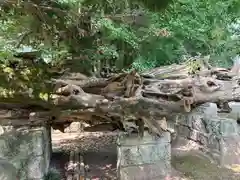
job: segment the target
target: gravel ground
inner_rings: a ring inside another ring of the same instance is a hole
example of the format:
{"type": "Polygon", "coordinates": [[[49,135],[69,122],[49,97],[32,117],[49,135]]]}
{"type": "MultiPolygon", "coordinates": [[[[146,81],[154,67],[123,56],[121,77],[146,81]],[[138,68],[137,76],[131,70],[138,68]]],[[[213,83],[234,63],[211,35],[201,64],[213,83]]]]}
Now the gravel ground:
{"type": "Polygon", "coordinates": [[[52,136],[52,143],[53,151],[56,152],[67,152],[73,150],[77,150],[83,153],[86,152],[116,152],[117,133],[113,132],[86,132],[82,133],[53,133],[52,136]]]}

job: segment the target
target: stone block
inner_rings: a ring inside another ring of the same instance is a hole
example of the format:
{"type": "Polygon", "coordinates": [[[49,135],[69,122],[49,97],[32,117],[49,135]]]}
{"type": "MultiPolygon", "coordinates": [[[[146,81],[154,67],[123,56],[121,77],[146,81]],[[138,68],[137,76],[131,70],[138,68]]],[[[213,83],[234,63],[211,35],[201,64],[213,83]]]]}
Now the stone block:
{"type": "Polygon", "coordinates": [[[166,161],[170,160],[170,148],[169,144],[153,144],[145,145],[147,144],[143,145],[140,145],[132,147],[128,146],[119,147],[119,151],[121,152],[121,156],[119,160],[120,160],[120,164],[122,167],[127,166],[145,163],[149,164],[154,163],[160,161],[166,161]]]}
{"type": "Polygon", "coordinates": [[[200,132],[205,133],[207,132],[206,126],[206,122],[205,122],[203,117],[201,115],[197,114],[196,115],[192,117],[191,124],[192,129],[196,130],[200,132]]]}
{"type": "Polygon", "coordinates": [[[208,136],[204,133],[199,132],[198,139],[199,143],[204,146],[207,146],[208,144],[208,136]]]}
{"type": "Polygon", "coordinates": [[[24,128],[14,129],[11,131],[4,133],[0,136],[0,155],[6,159],[10,162],[14,164],[17,170],[20,175],[20,179],[42,179],[45,173],[49,172],[48,171],[50,160],[50,153],[49,134],[44,126],[39,128],[24,128]]]}
{"type": "Polygon", "coordinates": [[[188,115],[184,113],[182,114],[180,114],[176,116],[176,124],[182,125],[185,126],[189,126],[190,124],[189,119],[189,115],[188,115]]]}
{"type": "Polygon", "coordinates": [[[221,151],[220,146],[220,142],[221,144],[220,139],[220,137],[217,137],[213,135],[209,135],[208,139],[208,143],[207,147],[212,151],[219,152],[221,151]]]}
{"type": "Polygon", "coordinates": [[[198,141],[199,131],[194,130],[190,130],[189,133],[188,139],[195,141],[198,141]]]}
{"type": "Polygon", "coordinates": [[[176,117],[176,122],[177,124],[189,127],[190,129],[194,129],[201,132],[206,133],[207,131],[207,127],[206,127],[209,120],[210,119],[218,119],[217,112],[217,108],[215,104],[211,103],[206,103],[194,109],[189,113],[183,113],[177,116],[176,117]]]}
{"type": "Polygon", "coordinates": [[[178,135],[179,135],[185,138],[188,138],[191,130],[190,128],[186,126],[178,125],[179,126],[175,126],[177,127],[177,131],[178,135]]]}
{"type": "Polygon", "coordinates": [[[222,155],[221,165],[225,165],[224,166],[236,164],[240,165],[240,136],[232,136],[230,137],[223,137],[221,140],[221,146],[222,152],[221,157],[222,155]]]}
{"type": "Polygon", "coordinates": [[[46,164],[46,158],[45,160],[44,156],[36,156],[34,157],[29,159],[27,166],[23,169],[23,171],[27,172],[27,177],[30,177],[36,179],[42,179],[46,172],[46,167],[49,167],[46,164]]]}
{"type": "Polygon", "coordinates": [[[204,120],[206,124],[206,133],[216,136],[221,136],[221,123],[220,118],[216,117],[214,118],[208,118],[204,119],[204,120]]]}
{"type": "Polygon", "coordinates": [[[13,180],[17,179],[17,170],[12,163],[8,162],[7,160],[0,157],[0,179],[3,180],[13,180]]]}
{"type": "Polygon", "coordinates": [[[240,103],[238,102],[230,102],[229,105],[232,110],[230,113],[223,113],[219,114],[219,116],[229,118],[236,120],[238,119],[240,114],[239,115],[240,109],[240,103]]]}
{"type": "Polygon", "coordinates": [[[119,175],[120,176],[119,180],[158,180],[165,179],[166,175],[170,174],[171,165],[170,163],[166,164],[165,162],[158,162],[158,163],[135,166],[125,167],[120,170],[119,175]]]}
{"type": "Polygon", "coordinates": [[[218,109],[215,103],[206,103],[204,104],[200,106],[199,106],[192,111],[191,113],[194,114],[198,114],[202,116],[204,118],[211,118],[218,117],[218,109]]]}
{"type": "Polygon", "coordinates": [[[189,139],[196,142],[201,145],[199,149],[203,149],[210,157],[219,163],[224,166],[229,166],[235,164],[240,164],[240,128],[236,121],[236,120],[239,115],[240,107],[240,103],[230,103],[230,107],[234,110],[228,114],[220,113],[218,115],[216,105],[212,104],[206,104],[195,109],[191,112],[182,114],[178,118],[176,129],[179,137],[175,142],[175,148],[178,148],[182,144],[181,139],[189,139]],[[229,118],[234,117],[235,119],[229,118]]]}
{"type": "Polygon", "coordinates": [[[127,136],[123,135],[118,138],[118,164],[117,162],[118,170],[118,175],[120,180],[135,179],[147,179],[151,180],[158,179],[161,177],[165,177],[171,169],[170,160],[171,162],[171,153],[170,136],[170,132],[165,132],[162,137],[156,137],[149,135],[151,134],[146,133],[142,139],[138,137],[134,136],[127,136]]]}
{"type": "Polygon", "coordinates": [[[128,146],[140,145],[149,144],[161,144],[170,143],[170,133],[168,132],[164,132],[162,136],[163,137],[157,137],[153,136],[146,132],[144,132],[144,136],[143,138],[139,138],[137,135],[133,135],[127,136],[129,135],[124,135],[124,134],[119,136],[118,139],[117,144],[121,146],[121,145],[128,146]]]}
{"type": "Polygon", "coordinates": [[[221,132],[222,136],[226,137],[230,136],[234,136],[238,135],[238,125],[236,121],[236,120],[231,119],[227,118],[222,118],[220,119],[221,123],[221,132]]]}

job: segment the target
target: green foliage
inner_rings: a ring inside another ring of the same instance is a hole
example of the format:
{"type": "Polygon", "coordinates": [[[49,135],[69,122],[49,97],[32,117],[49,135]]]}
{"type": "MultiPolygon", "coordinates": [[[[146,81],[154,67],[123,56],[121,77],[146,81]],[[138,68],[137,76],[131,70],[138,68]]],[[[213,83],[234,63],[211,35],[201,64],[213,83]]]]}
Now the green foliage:
{"type": "Polygon", "coordinates": [[[63,64],[70,67],[74,71],[79,71],[90,75],[94,75],[98,76],[101,68],[105,66],[115,66],[121,70],[126,70],[135,68],[141,71],[158,66],[182,62],[182,55],[195,55],[198,53],[205,55],[211,55],[212,63],[228,66],[231,63],[230,58],[239,53],[239,36],[232,37],[233,34],[239,34],[239,30],[230,30],[230,26],[233,22],[237,22],[239,15],[240,0],[231,0],[227,1],[223,0],[177,0],[173,1],[167,0],[162,1],[150,0],[127,0],[123,1],[109,0],[87,0],[62,0],[54,1],[48,0],[42,1],[32,0],[30,1],[21,1],[17,4],[5,6],[4,5],[0,11],[5,15],[1,16],[2,24],[0,27],[0,61],[13,58],[12,55],[15,47],[23,45],[29,45],[41,51],[45,60],[51,62],[54,66],[58,64],[63,64]]]}
{"type": "Polygon", "coordinates": [[[239,14],[239,9],[232,9],[240,1],[219,1],[215,0],[205,1],[196,0],[198,1],[186,0],[178,0],[169,6],[164,13],[156,13],[148,12],[151,18],[152,26],[160,29],[164,28],[172,34],[166,38],[158,38],[146,45],[149,47],[144,49],[150,52],[145,59],[149,58],[153,60],[157,59],[156,65],[160,65],[178,62],[181,60],[181,56],[185,54],[196,55],[198,52],[204,55],[211,55],[212,63],[217,63],[221,65],[229,65],[231,57],[234,57],[239,51],[239,38],[232,39],[232,34],[229,30],[229,25],[236,20],[239,14]]]}
{"type": "MultiPolygon", "coordinates": [[[[2,16],[6,28],[1,36],[8,38],[13,39],[15,45],[20,44],[30,45],[41,50],[53,60],[60,62],[70,57],[73,59],[71,68],[77,68],[77,71],[88,71],[87,74],[96,74],[102,66],[118,66],[119,69],[128,68],[139,55],[142,41],[138,34],[138,30],[132,26],[135,22],[136,12],[143,10],[143,7],[151,8],[153,3],[142,0],[116,1],[117,0],[101,1],[76,1],[60,0],[55,2],[48,0],[41,2],[34,0],[28,2],[19,0],[18,4],[12,4],[12,2],[2,7],[2,11],[7,16],[2,16]],[[21,37],[20,43],[16,42],[17,37],[21,37]],[[54,54],[54,56],[49,56],[49,54],[54,54]]],[[[154,10],[163,8],[171,1],[165,0],[155,4],[154,10]]]]}

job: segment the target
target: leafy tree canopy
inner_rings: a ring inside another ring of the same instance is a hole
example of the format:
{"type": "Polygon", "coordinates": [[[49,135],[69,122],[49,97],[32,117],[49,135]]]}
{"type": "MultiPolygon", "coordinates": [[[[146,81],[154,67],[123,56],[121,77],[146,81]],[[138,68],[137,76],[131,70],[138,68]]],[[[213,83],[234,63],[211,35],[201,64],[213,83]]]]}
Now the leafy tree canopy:
{"type": "Polygon", "coordinates": [[[233,23],[237,24],[239,15],[240,1],[236,0],[178,0],[170,1],[166,0],[162,1],[150,0],[127,0],[123,1],[109,0],[46,0],[42,1],[36,0],[22,1],[6,0],[1,2],[0,51],[0,60],[10,59],[13,52],[26,46],[30,46],[41,52],[44,60],[52,63],[63,64],[71,67],[71,70],[85,73],[91,75],[99,76],[100,69],[105,66],[116,67],[120,70],[125,69],[136,68],[142,70],[162,65],[181,62],[183,55],[194,55],[198,53],[206,55],[211,55],[212,63],[219,63],[226,66],[231,63],[230,58],[239,53],[239,31],[232,27],[233,23]]]}

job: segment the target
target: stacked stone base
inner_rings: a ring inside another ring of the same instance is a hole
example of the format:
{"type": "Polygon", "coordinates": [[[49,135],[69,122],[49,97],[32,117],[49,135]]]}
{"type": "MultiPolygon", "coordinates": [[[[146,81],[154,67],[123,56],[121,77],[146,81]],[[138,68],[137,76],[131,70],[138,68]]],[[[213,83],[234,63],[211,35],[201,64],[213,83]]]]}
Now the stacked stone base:
{"type": "MultiPolygon", "coordinates": [[[[44,127],[36,128],[30,128],[26,127],[24,128],[14,129],[14,128],[9,131],[3,132],[0,136],[0,157],[6,161],[12,164],[16,169],[17,176],[21,180],[43,180],[44,176],[48,171],[50,160],[51,147],[50,142],[48,129],[44,127]]],[[[2,173],[3,175],[4,172],[0,172],[0,178],[2,173]]]]}
{"type": "Polygon", "coordinates": [[[156,180],[163,179],[168,176],[171,172],[171,154],[170,137],[170,133],[166,132],[163,136],[164,137],[156,138],[146,133],[142,140],[138,137],[122,135],[118,138],[118,164],[117,162],[118,170],[118,176],[119,180],[156,180]]]}
{"type": "Polygon", "coordinates": [[[185,141],[182,145],[186,144],[186,140],[197,143],[199,145],[198,149],[205,153],[209,157],[220,165],[225,166],[230,166],[236,164],[240,164],[240,153],[239,151],[240,147],[240,143],[239,128],[236,120],[230,118],[218,116],[216,110],[210,107],[205,105],[206,106],[199,107],[199,109],[191,113],[178,116],[175,128],[178,134],[178,140],[177,138],[178,143],[176,143],[174,147],[181,145],[180,141],[183,142],[182,140],[185,139],[185,141]],[[208,113],[211,111],[212,109],[212,113],[208,113]]]}

